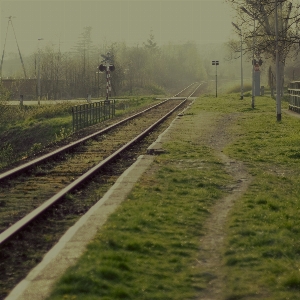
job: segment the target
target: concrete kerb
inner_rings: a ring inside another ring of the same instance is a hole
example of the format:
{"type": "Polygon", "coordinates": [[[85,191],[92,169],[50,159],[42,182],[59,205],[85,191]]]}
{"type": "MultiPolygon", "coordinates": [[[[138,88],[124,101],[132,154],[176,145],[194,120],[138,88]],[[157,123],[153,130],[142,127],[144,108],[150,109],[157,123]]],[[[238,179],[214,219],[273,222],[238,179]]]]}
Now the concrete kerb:
{"type": "Polygon", "coordinates": [[[190,108],[190,107],[194,102],[196,100],[193,100],[183,111],[178,114],[178,117],[177,117],[173,120],[168,128],[162,133],[158,136],[157,140],[150,145],[147,149],[147,154],[153,155],[154,154],[159,154],[164,152],[164,150],[162,146],[165,141],[169,139],[169,137],[170,129],[173,127],[174,123],[178,122],[180,118],[180,117],[184,116],[185,111],[190,108]]]}
{"type": "MultiPolygon", "coordinates": [[[[62,276],[68,267],[72,266],[84,252],[88,243],[94,238],[97,232],[106,221],[109,215],[115,211],[119,204],[124,201],[140,177],[150,166],[154,159],[154,155],[141,155],[117,180],[115,183],[97,203],[71,227],[67,231],[60,239],[56,245],[46,254],[41,262],[34,268],[29,273],[11,292],[4,300],[44,300],[50,293],[54,284],[60,276],[62,276]]],[[[174,123],[178,121],[186,109],[181,113],[172,121],[170,125],[147,150],[147,154],[155,154],[163,151],[162,145],[164,141],[168,139],[170,130],[174,123]]]]}
{"type": "Polygon", "coordinates": [[[34,268],[30,272],[25,279],[20,282],[11,292],[6,298],[6,300],[28,300],[41,300],[46,298],[49,294],[54,283],[65,271],[69,267],[75,263],[85,250],[87,245],[94,237],[99,229],[106,221],[108,217],[126,197],[133,187],[139,178],[152,163],[154,157],[149,155],[143,155],[138,158],[136,162],[123,173],[105,195],[63,235],[55,246],[46,254],[41,262],[34,268]]]}

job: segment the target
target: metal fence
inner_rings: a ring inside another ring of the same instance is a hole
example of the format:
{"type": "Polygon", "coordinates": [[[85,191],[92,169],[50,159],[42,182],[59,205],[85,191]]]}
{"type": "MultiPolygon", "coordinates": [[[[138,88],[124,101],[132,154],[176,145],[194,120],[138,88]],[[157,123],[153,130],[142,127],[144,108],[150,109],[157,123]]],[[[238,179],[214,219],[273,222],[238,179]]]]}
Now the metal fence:
{"type": "Polygon", "coordinates": [[[296,112],[300,113],[300,81],[292,81],[294,82],[290,82],[289,89],[288,88],[289,96],[289,109],[296,112]]]}
{"type": "Polygon", "coordinates": [[[83,128],[102,122],[115,116],[115,100],[104,100],[106,101],[101,101],[87,104],[79,105],[72,107],[73,132],[77,131],[83,128]]]}

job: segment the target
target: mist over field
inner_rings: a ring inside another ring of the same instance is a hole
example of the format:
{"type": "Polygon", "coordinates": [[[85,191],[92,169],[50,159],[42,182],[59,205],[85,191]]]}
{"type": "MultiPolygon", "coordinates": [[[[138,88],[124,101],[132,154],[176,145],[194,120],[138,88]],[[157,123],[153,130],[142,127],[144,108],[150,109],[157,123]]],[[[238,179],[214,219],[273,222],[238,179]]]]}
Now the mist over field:
{"type": "MultiPolygon", "coordinates": [[[[179,82],[214,80],[217,71],[212,65],[213,60],[219,60],[218,72],[220,83],[224,80],[238,81],[240,77],[240,61],[239,36],[231,21],[236,22],[237,13],[230,4],[230,0],[171,1],[167,0],[155,1],[144,0],[116,1],[66,0],[62,1],[52,0],[10,0],[0,2],[1,8],[0,51],[2,55],[1,66],[1,78],[37,78],[40,65],[42,85],[41,95],[50,98],[83,96],[90,93],[95,96],[102,95],[105,84],[105,78],[97,73],[104,53],[111,52],[114,56],[114,62],[117,67],[112,77],[114,94],[144,92],[163,92],[167,89],[178,86],[179,82]],[[64,85],[59,88],[65,92],[58,92],[58,81],[64,85]]],[[[248,26],[248,37],[244,36],[244,72],[245,80],[251,80],[252,43],[251,32],[253,21],[246,17],[243,26],[248,26]]],[[[265,60],[260,69],[263,86],[268,84],[268,69],[273,60],[267,64],[265,60]]],[[[288,66],[289,78],[295,77],[295,69],[288,66]]],[[[29,96],[34,98],[34,92],[29,96]]],[[[291,61],[290,66],[296,65],[291,61]]]]}
{"type": "MultiPolygon", "coordinates": [[[[183,43],[189,41],[193,41],[198,44],[209,43],[218,43],[226,41],[232,33],[230,7],[221,0],[175,1],[149,1],[145,0],[133,1],[93,1],[85,0],[77,1],[37,0],[12,0],[8,1],[1,1],[1,48],[3,49],[8,17],[14,16],[13,22],[22,53],[29,54],[38,48],[38,38],[44,38],[43,44],[53,44],[65,51],[69,50],[77,40],[84,27],[93,27],[91,38],[96,45],[114,42],[125,42],[130,46],[144,43],[152,29],[158,45],[169,43],[183,43]]],[[[7,47],[12,51],[17,52],[13,34],[8,34],[7,47]]]]}
{"type": "MultiPolygon", "coordinates": [[[[83,97],[87,94],[101,96],[105,87],[105,78],[97,73],[104,53],[111,52],[114,56],[116,70],[112,76],[113,93],[117,94],[127,92],[131,94],[141,92],[164,93],[168,89],[185,82],[206,80],[213,76],[214,70],[211,65],[211,60],[222,60],[226,55],[223,45],[233,33],[230,23],[231,18],[229,6],[221,0],[213,1],[58,1],[51,0],[35,1],[13,1],[1,1],[1,51],[3,56],[2,63],[2,78],[37,78],[40,64],[40,74],[42,82],[41,95],[50,98],[58,98],[83,97]]],[[[221,64],[220,71],[228,69],[221,64]]],[[[32,91],[28,97],[34,97],[34,91],[32,91]]],[[[230,64],[225,61],[225,66],[230,64]]]]}

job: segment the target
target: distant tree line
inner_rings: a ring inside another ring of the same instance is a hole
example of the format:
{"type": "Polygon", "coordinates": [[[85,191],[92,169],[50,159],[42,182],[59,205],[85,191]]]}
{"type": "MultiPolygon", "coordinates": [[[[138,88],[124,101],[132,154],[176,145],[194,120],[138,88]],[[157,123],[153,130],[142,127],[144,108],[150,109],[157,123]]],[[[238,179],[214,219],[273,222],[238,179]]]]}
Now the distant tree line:
{"type": "Polygon", "coordinates": [[[180,88],[189,83],[207,79],[207,74],[197,46],[193,41],[182,44],[171,44],[158,46],[151,31],[148,39],[141,45],[129,46],[124,42],[107,44],[99,46],[95,46],[91,38],[92,27],[85,27],[73,48],[67,52],[62,52],[58,49],[48,45],[38,50],[27,59],[27,71],[28,77],[37,78],[40,67],[41,98],[56,99],[84,98],[90,93],[92,97],[105,96],[106,92],[106,78],[105,73],[100,73],[98,67],[103,59],[101,55],[109,52],[113,56],[115,71],[111,73],[112,95],[149,94],[162,94],[168,91],[180,88]]]}

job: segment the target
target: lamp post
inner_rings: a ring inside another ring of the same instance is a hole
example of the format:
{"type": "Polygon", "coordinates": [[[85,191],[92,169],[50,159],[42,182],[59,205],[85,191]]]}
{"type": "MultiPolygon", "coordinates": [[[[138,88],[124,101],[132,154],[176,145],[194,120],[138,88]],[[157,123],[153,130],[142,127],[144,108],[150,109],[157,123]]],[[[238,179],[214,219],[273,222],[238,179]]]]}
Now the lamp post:
{"type": "MultiPolygon", "coordinates": [[[[40,105],[41,91],[40,76],[40,46],[38,41],[38,104],[39,105],[40,105]]],[[[38,40],[39,41],[43,40],[43,38],[39,38],[38,40]]]]}
{"type": "Polygon", "coordinates": [[[255,53],[255,43],[256,35],[255,37],[256,23],[255,25],[256,16],[255,16],[249,12],[246,8],[242,7],[241,6],[241,10],[247,14],[253,19],[254,25],[254,31],[253,40],[252,47],[253,45],[252,62],[252,97],[251,106],[254,110],[255,104],[255,77],[254,79],[255,73],[255,53]]]}
{"type": "Polygon", "coordinates": [[[217,66],[219,65],[219,61],[212,61],[212,65],[216,65],[216,76],[215,74],[216,78],[216,98],[217,96],[217,66]]]}
{"type": "Polygon", "coordinates": [[[243,44],[242,36],[242,32],[240,28],[234,23],[232,21],[232,25],[240,32],[241,42],[240,48],[241,56],[241,96],[240,100],[243,100],[243,55],[242,42],[243,44]]]}

